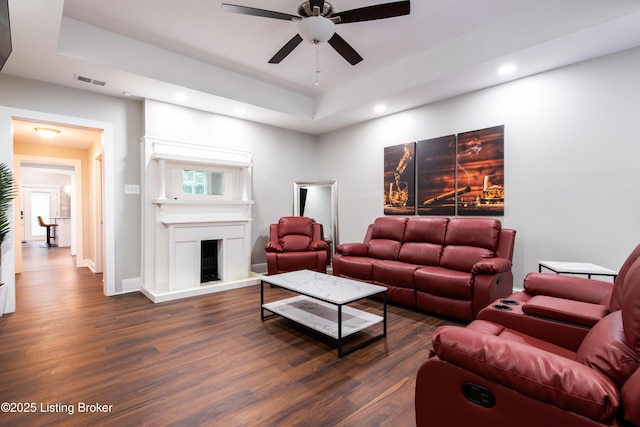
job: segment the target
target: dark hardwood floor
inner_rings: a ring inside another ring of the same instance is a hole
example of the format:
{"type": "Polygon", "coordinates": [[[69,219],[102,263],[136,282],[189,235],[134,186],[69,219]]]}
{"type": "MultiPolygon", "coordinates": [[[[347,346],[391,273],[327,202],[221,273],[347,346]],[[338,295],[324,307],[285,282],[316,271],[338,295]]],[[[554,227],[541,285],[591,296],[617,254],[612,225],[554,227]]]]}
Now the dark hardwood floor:
{"type": "MultiPolygon", "coordinates": [[[[17,312],[0,317],[0,402],[11,402],[10,409],[23,412],[0,412],[0,425],[46,426],[67,425],[166,426],[414,426],[414,374],[428,355],[430,338],[437,325],[454,323],[401,307],[389,305],[388,337],[339,359],[333,342],[296,327],[283,318],[260,321],[260,290],[257,286],[155,305],[139,293],[105,298],[102,293],[102,277],[84,268],[75,268],[68,248],[41,249],[36,243],[24,246],[24,272],[16,277],[17,312]]],[[[365,301],[360,306],[372,311],[379,311],[380,301],[365,301]]],[[[270,287],[268,294],[272,296],[285,291],[270,287]]]]}

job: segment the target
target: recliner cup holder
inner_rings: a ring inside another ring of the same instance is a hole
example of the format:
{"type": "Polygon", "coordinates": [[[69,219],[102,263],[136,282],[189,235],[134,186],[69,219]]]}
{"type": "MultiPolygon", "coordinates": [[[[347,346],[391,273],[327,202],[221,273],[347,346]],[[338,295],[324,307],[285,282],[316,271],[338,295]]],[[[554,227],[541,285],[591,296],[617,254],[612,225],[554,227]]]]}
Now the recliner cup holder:
{"type": "Polygon", "coordinates": [[[492,307],[498,310],[511,311],[512,309],[510,306],[502,304],[496,304],[492,307]]]}
{"type": "Polygon", "coordinates": [[[501,299],[500,302],[501,304],[510,305],[519,305],[519,302],[514,300],[506,299],[501,299]]]}

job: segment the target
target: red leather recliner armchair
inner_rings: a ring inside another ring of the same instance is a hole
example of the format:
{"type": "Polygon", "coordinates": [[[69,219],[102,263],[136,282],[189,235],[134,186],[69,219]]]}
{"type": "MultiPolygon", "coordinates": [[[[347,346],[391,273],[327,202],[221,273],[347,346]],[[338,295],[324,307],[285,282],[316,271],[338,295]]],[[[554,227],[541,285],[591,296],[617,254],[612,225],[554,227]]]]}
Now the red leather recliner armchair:
{"type": "Polygon", "coordinates": [[[415,400],[417,426],[520,426],[525,427],[552,426],[614,426],[623,427],[640,426],[640,260],[636,260],[626,273],[621,309],[608,314],[590,329],[576,351],[545,341],[534,335],[483,320],[475,320],[466,327],[446,326],[439,328],[433,336],[431,356],[420,368],[417,374],[415,400]]]}
{"type": "Polygon", "coordinates": [[[610,313],[621,309],[623,293],[627,275],[631,267],[640,257],[640,243],[631,253],[620,268],[616,281],[613,283],[573,276],[539,273],[529,273],[524,280],[524,290],[513,294],[508,297],[493,302],[479,312],[477,318],[494,322],[510,328],[515,328],[526,333],[536,333],[547,341],[576,350],[589,330],[601,319],[610,313]]]}
{"type": "Polygon", "coordinates": [[[312,218],[296,216],[281,217],[278,223],[270,225],[270,239],[265,246],[267,259],[268,273],[270,275],[305,269],[326,273],[329,247],[324,238],[322,224],[316,222],[312,218]]]}

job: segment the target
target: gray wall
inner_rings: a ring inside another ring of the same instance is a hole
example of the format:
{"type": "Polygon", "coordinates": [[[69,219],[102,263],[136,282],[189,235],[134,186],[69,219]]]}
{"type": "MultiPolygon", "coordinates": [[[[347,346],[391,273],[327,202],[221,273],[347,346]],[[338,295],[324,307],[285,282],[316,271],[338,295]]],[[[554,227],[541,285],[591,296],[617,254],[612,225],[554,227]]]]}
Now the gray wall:
{"type": "MultiPolygon", "coordinates": [[[[55,115],[54,118],[77,118],[112,124],[113,146],[108,148],[109,158],[105,157],[105,163],[111,162],[113,169],[113,181],[108,184],[116,190],[111,195],[112,205],[104,208],[112,209],[115,214],[115,222],[112,229],[115,251],[114,267],[115,271],[115,292],[122,291],[122,280],[140,277],[140,203],[138,197],[125,196],[122,191],[125,183],[140,183],[140,158],[139,141],[143,131],[143,107],[141,102],[106,96],[94,93],[12,76],[0,74],[0,107],[5,107],[8,112],[25,110],[25,114],[36,112],[55,115]]],[[[0,145],[11,148],[12,144],[10,137],[2,132],[0,145]]],[[[0,160],[12,166],[11,153],[7,158],[4,150],[0,160]]]]}
{"type": "Polygon", "coordinates": [[[368,224],[383,214],[382,197],[383,147],[503,124],[505,128],[505,174],[506,204],[503,225],[517,230],[514,264],[515,286],[520,288],[524,274],[537,269],[537,260],[553,260],[591,262],[617,270],[628,254],[640,241],[640,201],[639,192],[640,126],[638,102],[640,98],[640,47],[616,54],[523,79],[323,135],[318,140],[318,159],[323,175],[337,180],[340,187],[339,196],[340,242],[361,241],[368,224]]]}

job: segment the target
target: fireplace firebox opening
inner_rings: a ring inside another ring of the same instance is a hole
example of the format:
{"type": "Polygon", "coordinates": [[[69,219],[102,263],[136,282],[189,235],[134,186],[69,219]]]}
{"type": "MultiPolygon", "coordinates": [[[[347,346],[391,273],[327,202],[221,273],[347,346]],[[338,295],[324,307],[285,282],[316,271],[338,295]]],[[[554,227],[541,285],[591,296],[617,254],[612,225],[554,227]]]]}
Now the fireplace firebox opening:
{"type": "Polygon", "coordinates": [[[203,283],[220,280],[218,269],[218,250],[219,240],[203,240],[201,243],[201,263],[200,282],[203,283]]]}

